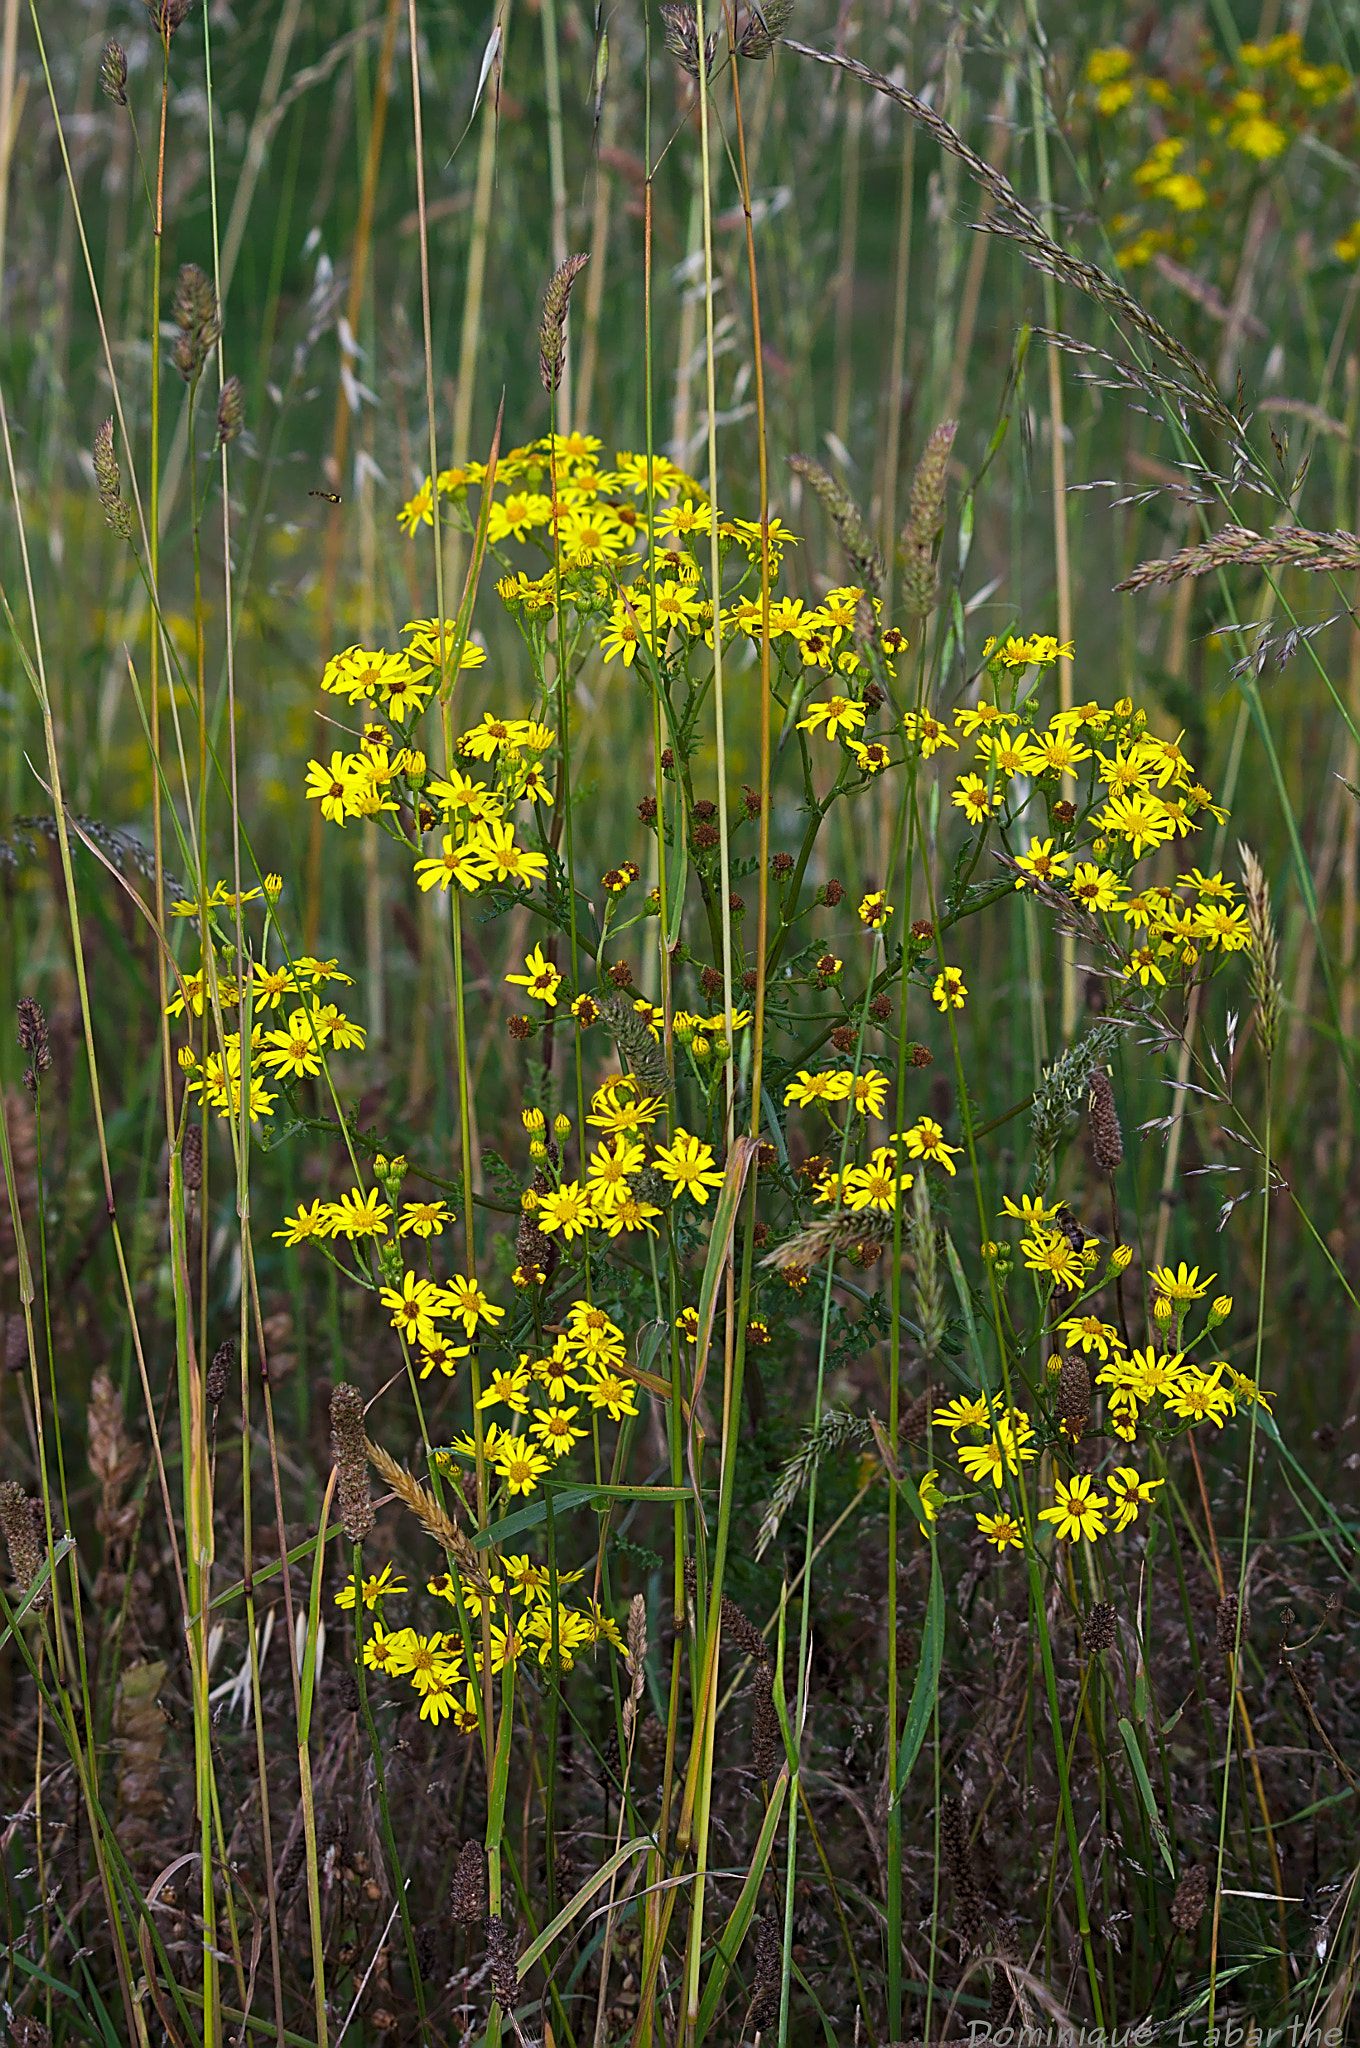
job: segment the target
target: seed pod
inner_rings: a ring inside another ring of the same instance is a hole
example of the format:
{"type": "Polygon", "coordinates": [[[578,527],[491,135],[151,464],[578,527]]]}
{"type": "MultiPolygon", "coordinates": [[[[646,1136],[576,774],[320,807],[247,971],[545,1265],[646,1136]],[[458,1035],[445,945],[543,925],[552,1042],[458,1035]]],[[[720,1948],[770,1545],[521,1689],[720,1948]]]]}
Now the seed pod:
{"type": "Polygon", "coordinates": [[[1070,1355],[1064,1358],[1059,1378],[1056,1405],[1058,1418],[1065,1432],[1074,1444],[1080,1442],[1089,1420],[1091,1392],[1089,1371],[1083,1357],[1070,1355]]]}
{"type": "Polygon", "coordinates": [[[1117,1640],[1118,1633],[1116,1609],[1111,1602],[1096,1602],[1088,1613],[1083,1627],[1082,1636],[1084,1647],[1089,1654],[1096,1654],[1113,1647],[1117,1640]]]}
{"type": "Polygon", "coordinates": [[[371,1530],[375,1519],[369,1495],[368,1470],[363,1427],[363,1401],[358,1389],[346,1383],[340,1383],[332,1391],[330,1407],[333,1460],[338,1474],[339,1511],[342,1525],[351,1543],[360,1543],[371,1530]]]}
{"type": "Polygon", "coordinates": [[[1098,1166],[1107,1173],[1113,1173],[1121,1163],[1123,1155],[1122,1137],[1111,1081],[1103,1068],[1093,1069],[1088,1078],[1088,1110],[1091,1130],[1093,1155],[1098,1166]]]}
{"type": "Polygon", "coordinates": [[[1205,1866],[1192,1866],[1181,1876],[1171,1907],[1171,1917],[1174,1925],[1180,1933],[1191,1934],[1197,1929],[1208,1902],[1209,1890],[1209,1872],[1205,1866]]]}
{"type": "Polygon", "coordinates": [[[470,1840],[463,1845],[454,1868],[450,1889],[450,1913],[455,1922],[466,1927],[483,1919],[486,1911],[487,1893],[484,1849],[480,1843],[470,1840]]]}

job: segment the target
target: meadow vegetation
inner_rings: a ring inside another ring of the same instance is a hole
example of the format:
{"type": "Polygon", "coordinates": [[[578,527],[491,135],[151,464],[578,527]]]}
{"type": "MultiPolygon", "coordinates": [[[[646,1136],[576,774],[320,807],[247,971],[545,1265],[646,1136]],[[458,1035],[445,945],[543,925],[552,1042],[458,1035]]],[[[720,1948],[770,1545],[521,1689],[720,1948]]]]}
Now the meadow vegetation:
{"type": "Polygon", "coordinates": [[[497,0],[491,9],[170,0],[87,11],[4,2],[0,44],[1,1034],[0,1437],[3,2018],[14,2043],[675,2043],[1350,2040],[1360,1971],[1360,1693],[1355,1666],[1360,800],[1360,202],[1355,169],[1360,22],[1351,7],[840,6],[497,0]]]}

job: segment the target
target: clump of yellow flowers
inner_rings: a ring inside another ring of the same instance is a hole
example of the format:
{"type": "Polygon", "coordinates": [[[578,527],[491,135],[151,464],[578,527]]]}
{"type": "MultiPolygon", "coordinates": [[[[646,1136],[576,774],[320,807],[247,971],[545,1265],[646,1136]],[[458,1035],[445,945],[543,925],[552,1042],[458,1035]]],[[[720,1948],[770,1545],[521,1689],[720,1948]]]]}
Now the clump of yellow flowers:
{"type": "MultiPolygon", "coordinates": [[[[1143,266],[1161,254],[1186,264],[1196,257],[1207,237],[1222,228],[1224,212],[1250,188],[1251,180],[1279,163],[1299,136],[1328,133],[1350,91],[1350,80],[1341,65],[1309,61],[1299,34],[1288,30],[1261,42],[1243,41],[1233,62],[1223,57],[1205,35],[1192,56],[1161,71],[1120,44],[1094,51],[1087,60],[1086,79],[1091,107],[1103,123],[1118,124],[1100,137],[1107,159],[1126,138],[1141,154],[1128,158],[1132,202],[1110,221],[1119,260],[1127,267],[1143,266]],[[1328,109],[1339,111],[1329,124],[1328,109]]],[[[1340,243],[1334,252],[1345,261],[1356,260],[1340,243]]]]}

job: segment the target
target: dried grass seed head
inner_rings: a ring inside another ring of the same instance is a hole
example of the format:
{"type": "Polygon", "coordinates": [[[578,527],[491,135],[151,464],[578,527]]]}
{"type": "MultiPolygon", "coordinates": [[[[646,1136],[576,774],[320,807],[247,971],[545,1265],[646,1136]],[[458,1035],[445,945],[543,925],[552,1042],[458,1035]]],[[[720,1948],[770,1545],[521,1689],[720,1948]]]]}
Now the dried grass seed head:
{"type": "Polygon", "coordinates": [[[332,1391],[330,1410],[333,1459],[338,1476],[339,1513],[343,1528],[351,1543],[361,1543],[374,1526],[374,1513],[369,1495],[368,1473],[363,1424],[364,1404],[358,1389],[347,1383],[340,1383],[332,1391]]]}
{"type": "Polygon", "coordinates": [[[1113,1604],[1106,1601],[1094,1603],[1087,1615],[1082,1630],[1083,1646],[1088,1654],[1094,1655],[1114,1647],[1118,1637],[1117,1613],[1113,1604]]]}
{"type": "Polygon", "coordinates": [[[220,391],[217,412],[216,446],[218,450],[236,440],[244,428],[244,393],[240,378],[233,374],[226,379],[220,391]]]}
{"type": "Polygon", "coordinates": [[[1102,1067],[1093,1069],[1088,1078],[1088,1108],[1093,1154],[1097,1165],[1106,1173],[1113,1173],[1123,1161],[1122,1135],[1111,1080],[1102,1067]]]}
{"type": "MultiPolygon", "coordinates": [[[[22,1593],[28,1592],[45,1561],[46,1549],[41,1503],[31,1499],[17,1482],[7,1481],[0,1485],[0,1532],[7,1546],[12,1573],[22,1593]]],[[[49,1591],[45,1588],[38,1602],[39,1607],[46,1605],[49,1591]]]]}
{"type": "Polygon", "coordinates": [[[1190,1867],[1180,1878],[1170,1910],[1173,1923],[1178,1931],[1188,1935],[1196,1930],[1203,1916],[1209,1898],[1210,1884],[1209,1872],[1206,1866],[1199,1865],[1190,1867]]]}
{"type": "Polygon", "coordinates": [[[480,1922],[486,1914],[487,1892],[485,1854],[482,1843],[470,1839],[463,1845],[456,1862],[450,1886],[450,1915],[456,1923],[466,1926],[480,1922]]]}

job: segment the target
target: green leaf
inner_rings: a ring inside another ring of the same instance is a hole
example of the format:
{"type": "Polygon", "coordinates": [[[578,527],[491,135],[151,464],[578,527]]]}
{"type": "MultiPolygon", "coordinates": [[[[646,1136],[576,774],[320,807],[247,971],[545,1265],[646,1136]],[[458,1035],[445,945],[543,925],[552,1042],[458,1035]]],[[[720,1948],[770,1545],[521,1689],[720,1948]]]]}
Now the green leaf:
{"type": "Polygon", "coordinates": [[[937,1552],[933,1552],[931,1585],[927,1603],[920,1659],[899,1749],[897,1768],[897,1795],[900,1799],[911,1770],[922,1746],[937,1694],[945,1631],[944,1596],[937,1552]]]}
{"type": "Polygon", "coordinates": [[[593,1897],[621,1867],[638,1855],[649,1852],[655,1845],[649,1837],[638,1837],[625,1844],[599,1868],[573,1896],[519,1958],[517,1966],[519,1978],[523,1979],[532,1967],[593,1897]]]}
{"type": "MultiPolygon", "coordinates": [[[[75,1539],[68,1533],[55,1541],[51,1561],[45,1559],[24,1596],[13,1610],[14,1624],[21,1620],[38,1599],[49,1582],[52,1566],[61,1561],[75,1546],[75,1539]]],[[[14,1628],[12,1623],[0,1633],[0,1650],[9,1640],[14,1628]]]]}
{"type": "MultiPolygon", "coordinates": [[[[588,1503],[605,1503],[616,1498],[645,1501],[661,1505],[692,1499],[692,1489],[685,1487],[655,1487],[603,1484],[550,1486],[555,1514],[566,1512],[588,1503]]],[[[503,1542],[547,1521],[547,1496],[490,1525],[473,1538],[473,1547],[480,1550],[503,1542]]]]}
{"type": "Polygon", "coordinates": [[[788,1787],[787,1763],[781,1771],[772,1792],[744,1885],[720,1936],[715,1937],[716,1956],[710,1971],[701,2004],[696,2038],[703,2039],[714,2018],[728,1976],[734,1964],[749,1926],[764,1878],[788,1787]]]}
{"type": "Polygon", "coordinates": [[[1126,1717],[1120,1717],[1118,1725],[1134,1778],[1158,1848],[1169,1874],[1174,1879],[1176,1874],[1165,1828],[1160,1818],[1155,1797],[1133,1726],[1126,1717]]]}

